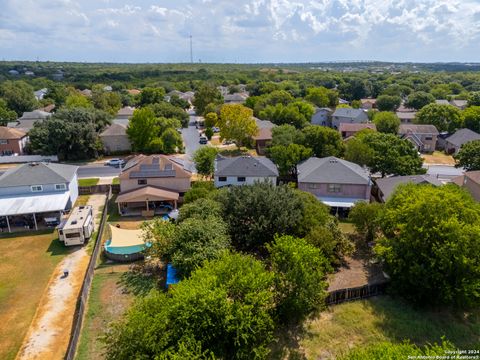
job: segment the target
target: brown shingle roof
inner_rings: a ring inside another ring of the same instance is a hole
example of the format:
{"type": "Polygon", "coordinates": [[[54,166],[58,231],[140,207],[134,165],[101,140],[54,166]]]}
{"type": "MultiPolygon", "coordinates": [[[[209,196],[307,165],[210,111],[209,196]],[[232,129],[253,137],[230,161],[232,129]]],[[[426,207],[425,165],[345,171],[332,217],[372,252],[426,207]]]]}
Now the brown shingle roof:
{"type": "Polygon", "coordinates": [[[376,130],[376,125],[372,123],[340,123],[339,127],[339,131],[342,132],[356,132],[360,131],[364,129],[369,129],[376,130]]]}
{"type": "Polygon", "coordinates": [[[474,182],[478,184],[480,184],[480,171],[468,171],[467,173],[466,171],[464,175],[474,182]]]}
{"type": "Polygon", "coordinates": [[[4,140],[15,139],[20,139],[26,136],[26,133],[23,131],[18,129],[1,126],[0,129],[0,139],[4,140]]]}
{"type": "Polygon", "coordinates": [[[401,124],[399,128],[399,134],[406,134],[410,132],[412,133],[419,134],[427,134],[438,135],[439,133],[437,129],[434,125],[428,124],[401,124]]]}

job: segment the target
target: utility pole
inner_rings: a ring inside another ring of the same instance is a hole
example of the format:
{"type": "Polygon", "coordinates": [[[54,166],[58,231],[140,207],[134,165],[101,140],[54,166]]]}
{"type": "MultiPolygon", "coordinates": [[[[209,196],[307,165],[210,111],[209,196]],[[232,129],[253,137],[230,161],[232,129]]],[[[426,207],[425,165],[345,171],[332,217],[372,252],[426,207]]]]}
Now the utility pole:
{"type": "Polygon", "coordinates": [[[193,51],[192,40],[192,36],[190,33],[190,61],[193,65],[193,51]]]}

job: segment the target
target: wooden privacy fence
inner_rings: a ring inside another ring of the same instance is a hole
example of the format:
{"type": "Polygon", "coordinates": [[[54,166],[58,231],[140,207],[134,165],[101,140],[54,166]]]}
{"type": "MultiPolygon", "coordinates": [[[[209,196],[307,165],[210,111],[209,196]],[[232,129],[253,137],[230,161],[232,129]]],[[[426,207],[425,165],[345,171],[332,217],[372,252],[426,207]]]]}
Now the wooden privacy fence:
{"type": "Polygon", "coordinates": [[[111,189],[108,188],[109,191],[106,198],[102,214],[101,222],[98,231],[93,252],[89,262],[87,270],[83,281],[82,286],[77,302],[68,346],[64,360],[73,360],[74,358],[80,335],[85,309],[88,299],[89,292],[94,273],[94,270],[97,259],[101,250],[101,242],[108,211],[108,201],[111,195],[111,189]]]}
{"type": "Polygon", "coordinates": [[[80,196],[81,195],[85,195],[99,193],[105,193],[109,191],[112,185],[108,184],[101,184],[103,185],[83,186],[79,186],[78,188],[80,196]]]}
{"type": "Polygon", "coordinates": [[[338,290],[330,291],[325,301],[327,305],[332,305],[339,304],[344,302],[362,299],[382,294],[384,294],[387,287],[387,281],[382,283],[367,285],[359,287],[342,289],[338,290]]]}

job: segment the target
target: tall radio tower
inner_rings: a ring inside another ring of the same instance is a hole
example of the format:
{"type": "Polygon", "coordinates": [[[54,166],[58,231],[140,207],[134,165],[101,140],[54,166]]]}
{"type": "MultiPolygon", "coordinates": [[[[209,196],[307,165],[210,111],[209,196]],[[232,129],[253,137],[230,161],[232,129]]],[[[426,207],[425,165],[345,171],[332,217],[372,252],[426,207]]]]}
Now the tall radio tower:
{"type": "Polygon", "coordinates": [[[190,33],[190,62],[193,63],[193,51],[192,40],[192,36],[190,33]]]}

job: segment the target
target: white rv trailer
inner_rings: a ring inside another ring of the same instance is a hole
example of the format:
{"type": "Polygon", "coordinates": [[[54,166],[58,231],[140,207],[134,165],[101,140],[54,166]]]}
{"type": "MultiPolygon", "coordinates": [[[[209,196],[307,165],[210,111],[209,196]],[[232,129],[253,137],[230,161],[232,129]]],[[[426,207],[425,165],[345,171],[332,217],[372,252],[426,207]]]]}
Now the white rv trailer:
{"type": "Polygon", "coordinates": [[[84,244],[91,236],[94,230],[94,226],[92,206],[87,205],[74,208],[69,216],[68,220],[62,222],[58,227],[59,240],[65,242],[65,246],[80,245],[84,244]]]}

